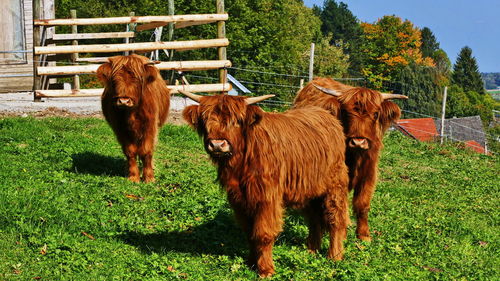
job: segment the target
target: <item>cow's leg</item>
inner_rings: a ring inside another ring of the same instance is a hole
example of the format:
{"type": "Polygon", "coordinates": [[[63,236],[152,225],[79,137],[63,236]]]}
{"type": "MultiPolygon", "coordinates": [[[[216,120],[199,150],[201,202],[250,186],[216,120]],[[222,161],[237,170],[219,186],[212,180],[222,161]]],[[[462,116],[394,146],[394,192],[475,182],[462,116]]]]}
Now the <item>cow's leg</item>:
{"type": "Polygon", "coordinates": [[[137,163],[137,148],[136,144],[131,143],[127,143],[123,145],[123,151],[127,158],[128,166],[128,179],[133,182],[139,182],[140,178],[140,174],[139,169],[137,163]]]}
{"type": "Polygon", "coordinates": [[[258,204],[254,220],[250,246],[252,248],[250,251],[255,253],[256,257],[256,261],[259,277],[268,277],[274,274],[274,265],[272,255],[272,249],[277,235],[281,232],[283,223],[283,209],[280,202],[267,202],[265,203],[258,204]]]}
{"type": "Polygon", "coordinates": [[[311,201],[308,205],[303,211],[304,215],[306,218],[308,225],[309,232],[307,240],[307,246],[310,252],[315,253],[320,250],[321,246],[321,242],[325,227],[323,216],[324,211],[323,204],[323,198],[311,200],[311,201]]]}
{"type": "MultiPolygon", "coordinates": [[[[155,126],[146,130],[144,138],[142,144],[139,149],[139,155],[141,159],[143,166],[143,171],[142,180],[145,182],[153,182],[154,180],[153,155],[154,147],[156,140],[156,133],[157,131],[155,126]]],[[[152,127],[153,125],[149,126],[152,127]]]]}
{"type": "Polygon", "coordinates": [[[143,171],[142,180],[145,182],[154,182],[154,177],[153,158],[153,152],[142,155],[140,157],[143,164],[143,171]]]}
{"type": "Polygon", "coordinates": [[[354,213],[355,213],[357,221],[357,226],[356,230],[357,238],[366,241],[371,241],[371,239],[368,222],[368,215],[370,208],[370,203],[373,196],[375,190],[376,180],[376,165],[367,172],[365,177],[354,185],[353,203],[352,204],[354,213]]]}
{"type": "Polygon", "coordinates": [[[343,242],[347,235],[347,226],[349,222],[348,213],[348,194],[347,179],[344,183],[333,186],[325,198],[325,207],[324,218],[328,228],[330,239],[330,243],[328,253],[328,258],[335,260],[339,260],[343,259],[344,248],[343,247],[343,242]]]}
{"type": "Polygon", "coordinates": [[[255,249],[253,245],[253,240],[251,239],[252,235],[253,223],[253,218],[247,215],[244,209],[237,205],[231,204],[235,215],[236,220],[247,237],[247,241],[249,246],[249,254],[248,258],[247,263],[250,268],[254,268],[256,266],[257,260],[255,249]]]}

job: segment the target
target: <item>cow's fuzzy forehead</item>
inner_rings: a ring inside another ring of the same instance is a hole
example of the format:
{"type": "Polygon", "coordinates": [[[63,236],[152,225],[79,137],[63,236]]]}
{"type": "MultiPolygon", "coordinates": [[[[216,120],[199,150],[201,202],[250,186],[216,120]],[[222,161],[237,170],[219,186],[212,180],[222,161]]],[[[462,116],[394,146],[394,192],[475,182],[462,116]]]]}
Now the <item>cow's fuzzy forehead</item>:
{"type": "Polygon", "coordinates": [[[243,121],[245,117],[247,104],[244,97],[239,97],[224,95],[217,95],[213,96],[206,96],[202,97],[199,108],[198,112],[201,118],[205,120],[217,120],[221,122],[228,123],[234,123],[239,121],[243,121]]]}
{"type": "Polygon", "coordinates": [[[117,75],[120,71],[125,69],[132,73],[134,77],[138,78],[142,77],[144,70],[144,66],[149,60],[145,57],[136,55],[131,55],[129,56],[118,56],[110,58],[109,60],[111,64],[112,72],[113,76],[117,75]]]}
{"type": "Polygon", "coordinates": [[[380,110],[383,99],[380,93],[377,91],[366,88],[358,87],[344,91],[343,94],[338,99],[345,105],[349,107],[357,107],[357,109],[363,112],[374,112],[380,110]]]}

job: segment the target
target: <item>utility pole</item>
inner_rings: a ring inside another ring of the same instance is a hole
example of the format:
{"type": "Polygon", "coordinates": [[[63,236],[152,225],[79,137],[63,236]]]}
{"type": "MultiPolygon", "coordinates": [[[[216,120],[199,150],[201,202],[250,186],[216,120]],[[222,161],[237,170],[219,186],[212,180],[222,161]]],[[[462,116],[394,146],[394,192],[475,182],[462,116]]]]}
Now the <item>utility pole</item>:
{"type": "Polygon", "coordinates": [[[445,86],[444,91],[442,106],[441,126],[440,139],[440,143],[443,144],[444,140],[444,124],[446,107],[447,93],[447,86],[445,86]]]}
{"type": "Polygon", "coordinates": [[[314,54],[315,44],[313,43],[311,43],[310,55],[309,68],[309,81],[312,81],[313,77],[313,73],[314,59],[314,54]]]}

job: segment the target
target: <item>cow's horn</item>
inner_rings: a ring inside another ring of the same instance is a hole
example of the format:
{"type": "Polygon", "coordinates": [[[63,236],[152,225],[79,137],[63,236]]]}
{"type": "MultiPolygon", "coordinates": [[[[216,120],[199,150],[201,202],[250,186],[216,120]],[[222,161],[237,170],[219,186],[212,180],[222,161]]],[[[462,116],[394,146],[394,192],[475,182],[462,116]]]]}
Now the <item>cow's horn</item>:
{"type": "Polygon", "coordinates": [[[327,94],[339,97],[342,95],[337,91],[323,87],[320,86],[313,83],[313,86],[327,94]]]}
{"type": "Polygon", "coordinates": [[[150,60],[145,63],[147,65],[153,65],[158,64],[161,62],[159,61],[154,61],[150,60]]]}
{"type": "Polygon", "coordinates": [[[254,104],[256,103],[264,100],[276,96],[272,94],[271,95],[267,95],[256,97],[250,97],[245,99],[246,103],[249,105],[254,104]]]}
{"type": "Polygon", "coordinates": [[[381,93],[383,100],[390,99],[408,99],[408,97],[404,95],[397,94],[381,93]]]}
{"type": "Polygon", "coordinates": [[[197,102],[200,103],[201,98],[202,96],[191,93],[183,90],[179,90],[180,93],[197,102]]]}

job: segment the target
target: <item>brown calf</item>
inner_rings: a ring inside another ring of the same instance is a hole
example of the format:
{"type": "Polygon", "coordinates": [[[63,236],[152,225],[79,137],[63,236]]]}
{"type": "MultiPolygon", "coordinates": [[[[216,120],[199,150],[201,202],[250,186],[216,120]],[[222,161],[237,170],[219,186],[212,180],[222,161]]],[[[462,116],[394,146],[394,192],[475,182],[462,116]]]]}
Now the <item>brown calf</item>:
{"type": "Polygon", "coordinates": [[[117,56],[109,58],[109,62],[105,63],[98,68],[97,75],[105,87],[101,102],[104,116],[114,132],[128,161],[128,177],[131,181],[140,182],[140,173],[137,163],[137,155],[143,163],[142,180],[146,182],[154,181],[153,160],[153,153],[159,128],[165,123],[169,110],[170,92],[156,67],[152,66],[148,58],[137,55],[117,56]]]}
{"type": "Polygon", "coordinates": [[[202,97],[184,93],[201,104],[186,107],[182,116],[203,138],[205,148],[212,160],[218,167],[218,180],[227,193],[228,200],[240,225],[246,233],[250,248],[249,265],[256,265],[259,275],[263,277],[272,275],[274,271],[272,248],[277,235],[282,231],[284,211],[285,206],[301,209],[308,221],[309,233],[307,241],[308,248],[314,252],[320,249],[322,233],[327,230],[330,236],[329,259],[340,260],[343,256],[343,241],[346,236],[346,229],[348,221],[347,206],[348,181],[347,168],[344,162],[345,142],[340,122],[326,111],[318,107],[293,110],[283,113],[267,113],[251,103],[270,97],[250,98],[222,95],[202,97]]]}
{"type": "Polygon", "coordinates": [[[346,139],[347,148],[346,153],[346,163],[349,169],[349,190],[354,189],[353,208],[357,218],[357,227],[356,232],[358,238],[367,241],[371,240],[368,223],[368,216],[371,200],[375,189],[377,178],[377,169],[380,151],[383,146],[382,141],[383,135],[391,123],[399,119],[401,112],[399,107],[388,99],[403,98],[408,98],[402,95],[385,94],[366,88],[349,86],[328,78],[316,78],[298,93],[294,102],[294,108],[307,107],[313,105],[322,107],[328,110],[342,122],[346,139]]]}

